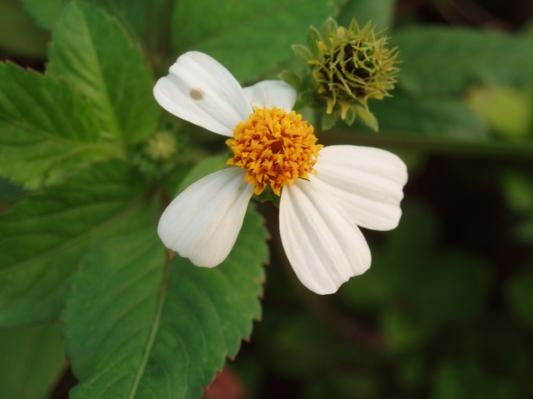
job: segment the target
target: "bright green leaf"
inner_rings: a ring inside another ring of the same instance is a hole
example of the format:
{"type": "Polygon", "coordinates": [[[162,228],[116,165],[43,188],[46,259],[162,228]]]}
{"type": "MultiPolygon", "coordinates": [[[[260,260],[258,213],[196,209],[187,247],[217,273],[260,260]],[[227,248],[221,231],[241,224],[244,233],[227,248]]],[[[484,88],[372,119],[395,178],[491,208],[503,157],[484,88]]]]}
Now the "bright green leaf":
{"type": "MultiPolygon", "coordinates": [[[[147,22],[147,14],[153,1],[139,0],[88,0],[89,2],[98,6],[105,7],[115,15],[118,15],[129,27],[131,26],[137,33],[141,34],[145,31],[147,22]]],[[[51,30],[55,25],[61,16],[64,7],[72,1],[70,0],[49,0],[45,1],[39,0],[22,0],[29,13],[35,18],[40,25],[51,30]]]]}
{"type": "Polygon", "coordinates": [[[457,94],[470,85],[479,83],[518,86],[533,84],[533,57],[529,56],[533,53],[533,42],[526,39],[496,32],[430,27],[418,27],[397,31],[392,38],[393,44],[400,48],[400,85],[407,90],[418,93],[457,94]]]}
{"type": "Polygon", "coordinates": [[[261,310],[258,298],[261,294],[264,277],[263,264],[267,259],[266,234],[261,218],[251,210],[247,215],[237,242],[227,260],[215,269],[199,268],[182,258],[170,260],[153,227],[138,230],[119,240],[112,240],[92,252],[82,263],[80,272],[75,276],[64,315],[67,338],[67,350],[72,360],[73,370],[81,383],[71,392],[71,398],[151,398],[196,399],[201,396],[202,390],[222,367],[226,358],[235,356],[242,340],[250,336],[253,320],[260,318],[261,310]]]}
{"type": "Polygon", "coordinates": [[[51,324],[37,326],[0,329],[0,351],[2,358],[0,365],[0,397],[8,399],[43,399],[47,397],[50,390],[57,381],[65,365],[65,359],[62,339],[59,325],[51,324]]]}
{"type": "Polygon", "coordinates": [[[226,2],[211,0],[181,0],[176,2],[172,22],[173,32],[172,37],[175,50],[180,53],[190,49],[205,51],[223,64],[239,79],[243,81],[254,80],[262,73],[272,70],[285,60],[291,58],[291,44],[305,41],[305,36],[309,25],[321,25],[327,16],[335,14],[334,2],[319,0],[282,0],[274,2],[267,0],[252,0],[237,2],[232,1],[226,2]]]}
{"type": "Polygon", "coordinates": [[[157,123],[158,113],[152,94],[153,83],[150,71],[145,64],[142,54],[116,19],[99,9],[80,2],[72,2],[65,9],[55,29],[50,50],[50,60],[48,71],[50,75],[64,79],[83,94],[91,103],[93,110],[102,121],[107,136],[120,139],[124,142],[135,142],[144,139],[154,131],[157,123]]]}
{"type": "Polygon", "coordinates": [[[61,308],[68,278],[77,267],[78,263],[89,247],[116,234],[124,234],[137,225],[155,225],[150,212],[143,204],[144,185],[141,178],[122,163],[116,161],[95,166],[61,184],[30,196],[0,215],[0,325],[5,325],[54,319],[61,308]]]}
{"type": "Polygon", "coordinates": [[[46,183],[99,159],[108,158],[115,148],[111,143],[103,142],[100,123],[91,116],[91,107],[63,82],[31,71],[26,71],[10,63],[0,63],[0,175],[31,187],[46,183]]]}

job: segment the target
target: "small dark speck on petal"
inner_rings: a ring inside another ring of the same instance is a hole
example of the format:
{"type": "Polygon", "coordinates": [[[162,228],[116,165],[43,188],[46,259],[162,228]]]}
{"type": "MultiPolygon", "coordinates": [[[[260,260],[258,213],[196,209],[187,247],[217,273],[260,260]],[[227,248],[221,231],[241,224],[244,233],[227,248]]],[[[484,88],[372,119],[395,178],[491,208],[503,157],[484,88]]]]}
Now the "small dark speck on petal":
{"type": "Polygon", "coordinates": [[[190,94],[189,92],[191,98],[198,101],[199,100],[203,99],[204,93],[199,89],[194,88],[190,90],[190,94]]]}

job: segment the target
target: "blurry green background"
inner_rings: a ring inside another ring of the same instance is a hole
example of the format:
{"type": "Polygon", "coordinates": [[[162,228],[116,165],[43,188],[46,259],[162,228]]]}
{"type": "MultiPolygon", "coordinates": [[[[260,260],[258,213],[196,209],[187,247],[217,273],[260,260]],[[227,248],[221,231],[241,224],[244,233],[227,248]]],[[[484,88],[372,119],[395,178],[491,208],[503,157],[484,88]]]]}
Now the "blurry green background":
{"type": "MultiPolygon", "coordinates": [[[[399,229],[388,233],[365,232],[373,253],[373,266],[364,276],[350,280],[335,296],[319,297],[304,289],[296,280],[284,256],[277,234],[276,210],[266,205],[260,208],[271,224],[271,255],[264,301],[263,320],[256,324],[252,338],[205,395],[210,399],[269,398],[334,398],[527,399],[533,397],[533,33],[531,0],[484,1],[464,0],[355,0],[341,2],[338,21],[346,23],[355,15],[362,24],[370,17],[392,37],[392,43],[400,47],[400,83],[392,98],[369,105],[379,118],[382,132],[374,134],[359,126],[349,129],[341,125],[320,137],[323,143],[347,143],[379,146],[396,152],[409,164],[410,176],[403,205],[404,215],[399,229]]],[[[43,71],[49,34],[35,25],[18,0],[0,0],[0,57],[43,71]]],[[[47,331],[34,332],[30,327],[25,333],[36,345],[24,348],[19,364],[0,364],[0,385],[11,384],[21,391],[19,398],[40,397],[41,392],[27,393],[24,387],[50,378],[43,374],[50,365],[34,361],[39,350],[61,348],[61,343],[47,341],[47,331]]],[[[53,387],[47,387],[51,398],[66,398],[68,390],[75,382],[67,367],[53,387]]],[[[0,180],[0,211],[25,194],[17,187],[0,180]]],[[[21,335],[2,329],[0,355],[16,348],[21,335]]],[[[43,356],[51,362],[62,362],[62,355],[43,356]]],[[[157,74],[168,63],[154,59],[157,74]]]]}

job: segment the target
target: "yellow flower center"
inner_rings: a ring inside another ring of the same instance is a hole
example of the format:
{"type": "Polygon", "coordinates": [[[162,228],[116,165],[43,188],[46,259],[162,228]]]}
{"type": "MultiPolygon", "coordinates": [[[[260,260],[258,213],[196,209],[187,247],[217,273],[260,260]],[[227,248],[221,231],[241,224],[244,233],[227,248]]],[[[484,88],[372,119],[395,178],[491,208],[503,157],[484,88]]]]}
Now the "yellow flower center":
{"type": "Polygon", "coordinates": [[[279,108],[255,108],[253,112],[248,119],[240,123],[235,128],[233,137],[225,142],[233,152],[234,156],[228,161],[229,165],[241,167],[247,169],[246,180],[255,187],[254,193],[259,196],[268,185],[278,197],[283,186],[290,184],[299,178],[305,178],[312,172],[318,153],[322,146],[317,144],[317,139],[313,128],[307,121],[303,120],[301,115],[293,111],[287,112],[279,108]]]}

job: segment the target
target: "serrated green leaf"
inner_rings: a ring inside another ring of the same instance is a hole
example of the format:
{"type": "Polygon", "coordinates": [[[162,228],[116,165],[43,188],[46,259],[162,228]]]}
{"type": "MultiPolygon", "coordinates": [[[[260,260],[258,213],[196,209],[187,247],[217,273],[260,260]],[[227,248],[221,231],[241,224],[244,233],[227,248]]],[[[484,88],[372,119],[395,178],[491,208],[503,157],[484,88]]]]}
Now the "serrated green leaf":
{"type": "Polygon", "coordinates": [[[136,225],[155,224],[152,216],[143,199],[144,185],[141,178],[121,162],[114,161],[95,166],[71,178],[62,184],[31,195],[0,215],[0,326],[54,319],[62,306],[67,280],[89,247],[116,234],[123,234],[136,225]]]}
{"type": "Polygon", "coordinates": [[[215,269],[197,268],[181,257],[170,261],[153,227],[141,229],[119,240],[112,240],[91,253],[82,263],[80,272],[75,276],[64,314],[68,353],[72,360],[73,370],[81,383],[71,391],[71,398],[149,398],[196,399],[201,396],[202,388],[208,384],[222,367],[226,358],[235,356],[242,340],[250,336],[253,320],[260,317],[261,312],[259,299],[265,274],[261,265],[267,260],[266,234],[262,220],[255,211],[249,211],[237,242],[227,260],[215,269]]]}
{"type": "Polygon", "coordinates": [[[529,55],[533,53],[533,42],[524,38],[494,32],[463,29],[454,29],[431,27],[418,27],[397,31],[392,38],[393,44],[400,48],[400,86],[409,91],[424,94],[458,94],[467,86],[480,83],[513,86],[521,86],[533,84],[533,58],[529,55]]]}
{"type": "Polygon", "coordinates": [[[173,30],[172,37],[175,50],[179,53],[191,49],[205,51],[223,64],[241,81],[255,80],[260,74],[273,69],[285,60],[291,58],[291,44],[303,41],[309,25],[321,25],[326,16],[335,14],[334,2],[318,0],[282,0],[274,2],[265,0],[253,0],[238,2],[223,2],[212,0],[181,0],[176,3],[173,15],[172,26],[173,30]]]}
{"type": "MultiPolygon", "coordinates": [[[[152,2],[144,0],[88,0],[93,4],[98,6],[105,7],[114,14],[119,16],[125,22],[135,31],[141,35],[146,31],[147,15],[152,2]]],[[[36,20],[41,26],[51,30],[55,25],[61,16],[64,7],[73,0],[48,0],[44,2],[41,0],[22,0],[27,10],[36,20]]]]}
{"type": "Polygon", "coordinates": [[[354,17],[362,27],[368,22],[372,22],[379,29],[383,29],[391,27],[393,22],[395,3],[396,5],[396,0],[348,0],[339,13],[339,23],[344,26],[348,25],[354,17]]]}
{"type": "Polygon", "coordinates": [[[28,70],[24,70],[10,63],[0,63],[0,175],[27,186],[34,187],[82,167],[96,160],[108,158],[113,152],[119,152],[112,143],[104,142],[101,136],[101,125],[91,114],[90,106],[63,82],[28,70]]]}
{"type": "Polygon", "coordinates": [[[65,365],[65,358],[62,339],[59,325],[52,324],[38,326],[9,328],[0,330],[0,351],[2,358],[0,365],[0,397],[8,399],[12,398],[21,399],[43,399],[47,397],[53,385],[58,379],[65,365]]]}
{"type": "Polygon", "coordinates": [[[127,143],[137,142],[145,138],[155,130],[158,117],[158,110],[152,95],[153,80],[140,51],[116,19],[94,6],[74,1],[66,7],[55,28],[52,43],[50,47],[50,62],[48,66],[48,74],[61,78],[67,81],[87,98],[93,107],[93,111],[101,119],[107,135],[127,143]]]}

